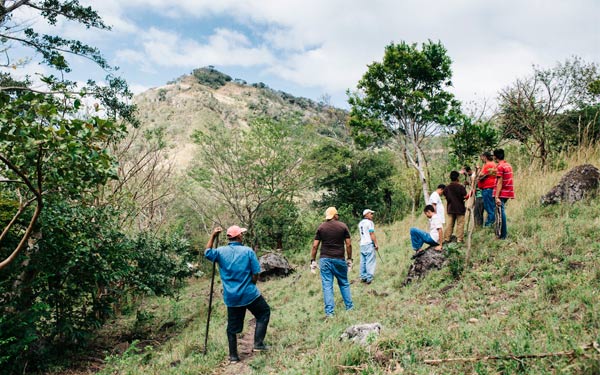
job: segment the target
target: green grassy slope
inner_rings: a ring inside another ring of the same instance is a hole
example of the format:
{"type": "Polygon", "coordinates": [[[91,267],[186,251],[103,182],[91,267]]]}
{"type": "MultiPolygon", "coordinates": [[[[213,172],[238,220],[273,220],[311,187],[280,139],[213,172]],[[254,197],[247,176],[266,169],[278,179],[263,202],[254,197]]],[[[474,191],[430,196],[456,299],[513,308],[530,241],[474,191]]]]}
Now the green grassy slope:
{"type": "MultiPolygon", "coordinates": [[[[290,255],[291,262],[297,265],[297,272],[290,277],[258,284],[272,308],[272,318],[267,338],[273,350],[246,360],[243,373],[264,374],[514,374],[600,374],[600,353],[594,350],[578,351],[576,355],[529,359],[480,361],[472,363],[448,363],[435,366],[426,364],[424,360],[458,357],[509,356],[567,351],[600,339],[600,203],[597,198],[570,205],[539,207],[539,197],[558,181],[565,171],[545,173],[520,167],[516,172],[517,198],[508,205],[509,241],[496,241],[491,231],[480,229],[473,233],[472,266],[465,269],[460,279],[454,279],[449,268],[431,273],[423,281],[402,287],[411,259],[408,229],[414,225],[426,227],[423,215],[377,229],[383,262],[379,258],[375,281],[369,286],[356,282],[351,286],[356,310],[346,313],[336,288],[336,318],[324,320],[320,278],[308,272],[309,243],[301,254],[290,255]],[[347,325],[378,321],[383,327],[381,337],[367,348],[337,340],[347,325]]],[[[216,296],[207,356],[202,354],[210,278],[206,276],[191,282],[178,300],[149,300],[144,304],[155,318],[149,323],[158,327],[166,321],[173,321],[180,333],[150,351],[139,353],[131,350],[123,356],[111,358],[102,374],[194,374],[227,373],[225,324],[226,310],[218,292],[216,296]]],[[[600,166],[600,153],[596,151],[565,159],[565,168],[586,162],[600,166]]],[[[358,263],[349,277],[358,280],[358,263]]],[[[122,325],[133,325],[132,317],[122,325]]]]}

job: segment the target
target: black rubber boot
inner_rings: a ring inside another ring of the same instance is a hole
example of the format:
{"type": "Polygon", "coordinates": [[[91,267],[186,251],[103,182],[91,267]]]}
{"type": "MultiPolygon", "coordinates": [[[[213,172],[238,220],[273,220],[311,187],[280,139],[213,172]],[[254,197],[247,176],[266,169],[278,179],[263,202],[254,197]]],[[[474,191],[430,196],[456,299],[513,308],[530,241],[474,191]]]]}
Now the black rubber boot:
{"type": "Polygon", "coordinates": [[[229,356],[229,361],[232,362],[238,362],[240,361],[237,350],[237,338],[235,334],[228,334],[229,356]]]}
{"type": "Polygon", "coordinates": [[[268,346],[264,344],[264,339],[266,335],[268,323],[264,323],[258,322],[256,324],[254,339],[254,346],[253,351],[266,351],[270,348],[268,346]]]}

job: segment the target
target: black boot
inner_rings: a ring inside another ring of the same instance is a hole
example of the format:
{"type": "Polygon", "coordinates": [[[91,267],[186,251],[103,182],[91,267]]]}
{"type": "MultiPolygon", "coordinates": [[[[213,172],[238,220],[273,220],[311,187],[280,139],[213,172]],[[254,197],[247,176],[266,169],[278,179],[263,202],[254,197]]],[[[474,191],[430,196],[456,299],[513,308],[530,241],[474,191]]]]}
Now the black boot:
{"type": "Polygon", "coordinates": [[[228,339],[229,351],[229,361],[232,362],[238,362],[240,361],[237,350],[237,338],[235,334],[231,334],[227,334],[228,339]]]}
{"type": "Polygon", "coordinates": [[[253,351],[265,351],[269,349],[269,347],[268,346],[264,344],[264,337],[265,339],[268,323],[264,323],[258,322],[256,324],[254,339],[254,346],[253,351]]]}

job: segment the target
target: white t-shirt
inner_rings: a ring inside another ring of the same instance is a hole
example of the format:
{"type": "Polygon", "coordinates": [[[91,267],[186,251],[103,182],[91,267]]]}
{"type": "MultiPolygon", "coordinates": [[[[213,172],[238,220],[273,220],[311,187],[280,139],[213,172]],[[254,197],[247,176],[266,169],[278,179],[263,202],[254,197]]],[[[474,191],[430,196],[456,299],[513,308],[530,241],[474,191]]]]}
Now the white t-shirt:
{"type": "Polygon", "coordinates": [[[436,213],[443,224],[445,224],[445,209],[441,198],[437,191],[434,191],[430,196],[429,200],[429,204],[433,205],[435,204],[436,213]]]}
{"type": "Polygon", "coordinates": [[[370,220],[365,218],[366,219],[361,220],[358,225],[360,236],[360,245],[367,245],[372,243],[373,241],[371,238],[370,233],[373,233],[375,230],[373,221],[370,220]]]}
{"type": "Polygon", "coordinates": [[[443,224],[438,216],[438,214],[434,214],[430,219],[429,217],[430,231],[430,235],[434,241],[438,242],[439,244],[439,234],[438,229],[443,228],[443,224]]]}

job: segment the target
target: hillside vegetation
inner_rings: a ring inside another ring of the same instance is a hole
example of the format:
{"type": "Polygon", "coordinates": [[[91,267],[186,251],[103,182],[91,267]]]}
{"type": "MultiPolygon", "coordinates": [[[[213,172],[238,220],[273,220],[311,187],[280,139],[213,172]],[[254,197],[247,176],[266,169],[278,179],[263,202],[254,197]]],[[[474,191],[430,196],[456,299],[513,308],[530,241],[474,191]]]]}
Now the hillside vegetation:
{"type": "MultiPolygon", "coordinates": [[[[320,278],[308,271],[309,243],[304,244],[305,251],[286,255],[296,265],[296,272],[289,277],[259,283],[259,287],[273,309],[267,340],[273,346],[270,352],[243,359],[241,364],[229,365],[226,361],[226,313],[217,284],[207,355],[202,354],[210,277],[209,272],[191,281],[176,300],[146,298],[137,314],[124,316],[107,329],[111,332],[135,331],[143,327],[150,336],[160,334],[159,327],[170,327],[172,338],[143,350],[147,340],[129,348],[123,356],[110,356],[101,374],[444,374],[596,374],[600,372],[600,353],[596,350],[577,350],[579,346],[600,341],[600,204],[595,197],[572,205],[540,206],[538,198],[557,182],[568,168],[585,163],[600,165],[600,148],[581,150],[563,160],[563,169],[544,173],[528,165],[514,153],[508,153],[507,159],[515,166],[516,200],[510,202],[507,209],[509,232],[508,241],[497,241],[491,231],[480,229],[473,233],[472,266],[461,264],[464,248],[457,248],[459,256],[452,257],[449,267],[431,273],[419,282],[402,287],[411,259],[408,231],[410,226],[425,226],[425,216],[411,217],[391,225],[376,227],[381,250],[375,282],[368,286],[358,282],[357,264],[350,274],[356,311],[343,312],[339,292],[336,287],[336,318],[324,320],[320,278]],[[383,327],[380,337],[366,347],[339,341],[339,336],[349,324],[379,322],[383,327]],[[425,364],[424,360],[482,356],[508,356],[514,359],[434,364],[425,364]],[[565,352],[575,350],[572,355],[519,359],[522,355],[565,352]]],[[[250,316],[246,320],[245,333],[248,329],[250,316]]]]}

